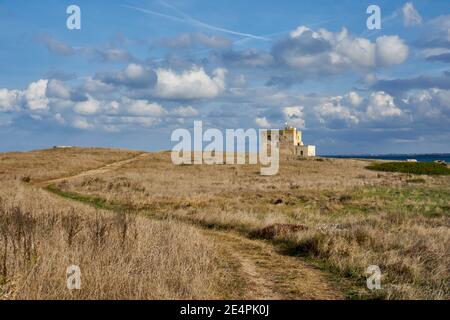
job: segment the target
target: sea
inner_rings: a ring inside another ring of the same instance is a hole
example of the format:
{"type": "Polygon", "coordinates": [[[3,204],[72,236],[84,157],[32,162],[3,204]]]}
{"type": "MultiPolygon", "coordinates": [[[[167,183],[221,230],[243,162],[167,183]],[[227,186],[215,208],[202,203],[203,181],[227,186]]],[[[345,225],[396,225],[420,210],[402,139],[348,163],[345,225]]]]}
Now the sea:
{"type": "Polygon", "coordinates": [[[442,160],[450,164],[450,153],[446,153],[444,154],[380,154],[374,155],[370,154],[352,155],[321,155],[321,157],[340,158],[357,158],[364,159],[385,160],[392,160],[405,161],[408,159],[415,159],[419,162],[433,162],[437,160],[442,160]]]}

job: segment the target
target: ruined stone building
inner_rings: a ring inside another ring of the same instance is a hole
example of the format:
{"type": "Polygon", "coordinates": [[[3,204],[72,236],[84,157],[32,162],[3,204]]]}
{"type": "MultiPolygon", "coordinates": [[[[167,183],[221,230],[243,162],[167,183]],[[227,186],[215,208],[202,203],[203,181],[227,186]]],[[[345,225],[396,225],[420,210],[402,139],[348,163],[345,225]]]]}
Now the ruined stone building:
{"type": "MultiPolygon", "coordinates": [[[[298,130],[294,127],[286,125],[284,129],[279,130],[279,146],[281,155],[288,155],[304,157],[312,157],[316,155],[316,147],[313,145],[305,145],[302,140],[302,132],[298,130]]],[[[267,140],[270,141],[272,136],[271,131],[273,130],[267,130],[267,140]]]]}

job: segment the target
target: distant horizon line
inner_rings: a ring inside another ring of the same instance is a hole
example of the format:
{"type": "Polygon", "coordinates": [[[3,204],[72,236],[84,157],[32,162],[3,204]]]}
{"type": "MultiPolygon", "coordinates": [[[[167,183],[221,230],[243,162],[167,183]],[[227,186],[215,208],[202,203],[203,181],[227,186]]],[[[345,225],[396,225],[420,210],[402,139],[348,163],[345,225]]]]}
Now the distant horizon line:
{"type": "MultiPolygon", "coordinates": [[[[433,156],[450,156],[450,151],[446,152],[436,152],[414,153],[359,153],[337,154],[330,153],[328,154],[319,154],[316,156],[323,157],[361,157],[374,156],[378,157],[383,156],[428,156],[426,155],[433,156]]],[[[99,148],[122,149],[149,152],[159,152],[170,151],[170,149],[147,150],[113,146],[75,146],[77,145],[69,146],[71,145],[65,147],[82,148],[99,148]]],[[[0,151],[0,153],[19,152],[29,152],[41,150],[45,150],[52,149],[57,146],[52,146],[47,148],[22,150],[16,150],[0,151]]]]}
{"type": "Polygon", "coordinates": [[[334,156],[344,156],[348,157],[359,156],[419,156],[434,155],[432,156],[438,155],[440,156],[445,155],[449,155],[450,157],[450,152],[439,153],[433,152],[431,153],[374,153],[365,153],[345,154],[320,154],[319,156],[333,157],[334,156]]]}

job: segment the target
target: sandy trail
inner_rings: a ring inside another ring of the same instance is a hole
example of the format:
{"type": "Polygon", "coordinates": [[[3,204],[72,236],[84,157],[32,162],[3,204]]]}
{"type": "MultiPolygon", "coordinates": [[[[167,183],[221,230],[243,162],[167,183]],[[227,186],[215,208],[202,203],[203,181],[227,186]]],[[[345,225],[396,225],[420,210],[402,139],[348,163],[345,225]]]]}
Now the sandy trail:
{"type": "Polygon", "coordinates": [[[278,253],[273,245],[264,241],[249,239],[241,235],[234,232],[226,231],[206,230],[204,233],[216,241],[217,245],[223,248],[223,252],[228,252],[229,257],[238,262],[239,277],[243,280],[245,288],[243,296],[236,298],[249,299],[302,299],[306,300],[321,299],[344,299],[345,297],[327,277],[320,270],[296,257],[288,256],[278,253]]]}
{"type": "Polygon", "coordinates": [[[52,184],[56,184],[61,182],[88,176],[100,174],[115,170],[127,164],[143,159],[151,155],[148,153],[143,153],[135,157],[124,160],[119,161],[108,164],[99,168],[84,171],[75,175],[66,177],[60,178],[39,182],[37,186],[47,186],[52,184]]]}

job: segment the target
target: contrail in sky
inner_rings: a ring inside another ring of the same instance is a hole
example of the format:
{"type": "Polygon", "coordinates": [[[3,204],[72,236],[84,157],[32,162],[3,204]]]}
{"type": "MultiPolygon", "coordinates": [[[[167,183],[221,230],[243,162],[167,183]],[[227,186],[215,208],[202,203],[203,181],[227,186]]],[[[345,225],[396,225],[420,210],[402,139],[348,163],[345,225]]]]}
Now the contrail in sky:
{"type": "Polygon", "coordinates": [[[249,38],[261,40],[266,41],[270,41],[270,39],[265,37],[236,31],[223,28],[208,24],[193,18],[186,14],[180,11],[174,7],[165,3],[162,3],[176,11],[184,17],[182,18],[146,9],[128,5],[124,5],[125,7],[139,11],[149,14],[158,16],[175,21],[187,23],[192,25],[199,26],[204,28],[222,32],[230,34],[237,35],[249,38]]]}
{"type": "MultiPolygon", "coordinates": [[[[273,37],[288,33],[293,30],[288,30],[269,34],[261,35],[257,35],[246,33],[240,32],[211,25],[201,21],[194,18],[170,4],[165,2],[161,0],[160,3],[170,9],[177,13],[180,16],[175,16],[147,9],[129,5],[123,5],[125,7],[139,11],[144,13],[153,15],[168,19],[174,21],[185,23],[196,26],[202,27],[208,29],[222,32],[235,35],[241,36],[244,38],[232,42],[236,45],[242,44],[248,41],[253,40],[273,41],[273,37]]],[[[308,28],[309,27],[320,25],[335,20],[333,19],[326,20],[311,24],[308,24],[308,28]]],[[[207,52],[212,50],[210,49],[204,49],[197,52],[193,54],[207,52]]],[[[157,62],[165,60],[165,58],[160,58],[152,61],[157,62]]]]}

